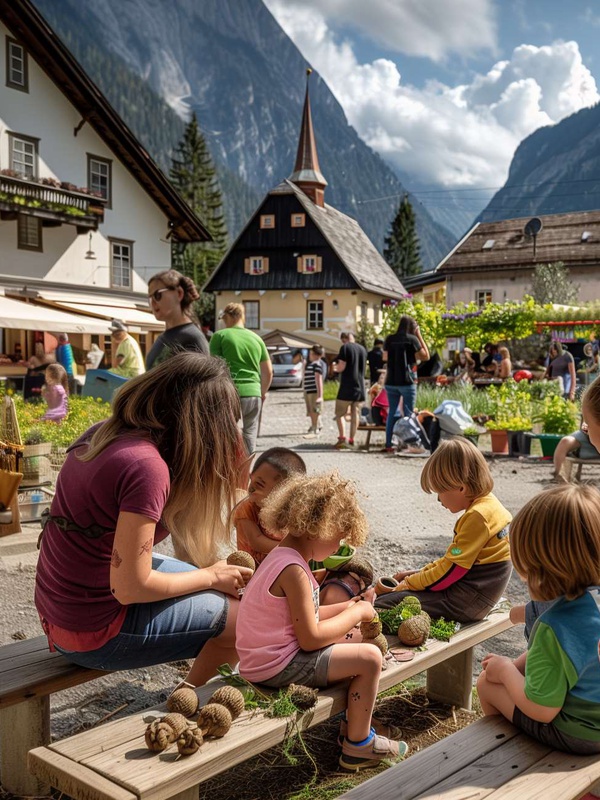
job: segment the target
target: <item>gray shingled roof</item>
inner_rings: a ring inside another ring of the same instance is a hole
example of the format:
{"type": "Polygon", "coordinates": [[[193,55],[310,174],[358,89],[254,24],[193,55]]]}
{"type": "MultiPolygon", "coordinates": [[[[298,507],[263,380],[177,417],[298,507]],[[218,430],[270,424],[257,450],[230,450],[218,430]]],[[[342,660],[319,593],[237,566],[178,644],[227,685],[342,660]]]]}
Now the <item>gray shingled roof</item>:
{"type": "Polygon", "coordinates": [[[271,191],[270,194],[295,194],[307,213],[320,230],[349,272],[363,290],[378,293],[397,300],[407,293],[399,279],[361,228],[357,221],[328,205],[321,207],[314,204],[299,187],[287,179],[271,191]]]}

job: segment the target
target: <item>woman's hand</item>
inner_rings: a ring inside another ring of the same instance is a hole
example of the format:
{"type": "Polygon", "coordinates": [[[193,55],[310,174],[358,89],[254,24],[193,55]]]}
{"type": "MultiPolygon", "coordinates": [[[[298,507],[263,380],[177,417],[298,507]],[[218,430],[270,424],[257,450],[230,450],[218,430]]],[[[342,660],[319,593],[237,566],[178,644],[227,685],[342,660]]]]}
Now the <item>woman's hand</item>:
{"type": "Polygon", "coordinates": [[[214,565],[205,569],[204,572],[209,574],[210,588],[230,595],[237,598],[246,585],[253,574],[252,570],[246,567],[242,567],[229,565],[224,562],[219,562],[214,565]]]}

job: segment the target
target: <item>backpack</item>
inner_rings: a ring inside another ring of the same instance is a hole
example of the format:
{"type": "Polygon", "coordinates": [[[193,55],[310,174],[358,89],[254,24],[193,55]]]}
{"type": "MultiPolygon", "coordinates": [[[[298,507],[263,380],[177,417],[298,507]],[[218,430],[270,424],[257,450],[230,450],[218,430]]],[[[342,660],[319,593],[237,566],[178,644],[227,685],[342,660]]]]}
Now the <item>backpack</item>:
{"type": "Polygon", "coordinates": [[[393,438],[396,443],[415,447],[430,448],[430,441],[423,427],[419,421],[416,413],[413,412],[410,416],[397,418],[393,428],[393,438]]]}

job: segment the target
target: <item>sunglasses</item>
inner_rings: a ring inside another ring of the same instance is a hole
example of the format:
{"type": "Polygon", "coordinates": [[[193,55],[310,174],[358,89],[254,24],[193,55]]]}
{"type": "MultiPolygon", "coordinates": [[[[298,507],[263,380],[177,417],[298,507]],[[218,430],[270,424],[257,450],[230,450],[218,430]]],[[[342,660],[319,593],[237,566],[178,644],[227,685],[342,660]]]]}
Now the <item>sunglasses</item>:
{"type": "Polygon", "coordinates": [[[174,287],[166,287],[164,288],[155,290],[155,291],[148,295],[148,299],[149,305],[153,299],[157,303],[161,301],[162,294],[167,291],[174,290],[174,287]]]}

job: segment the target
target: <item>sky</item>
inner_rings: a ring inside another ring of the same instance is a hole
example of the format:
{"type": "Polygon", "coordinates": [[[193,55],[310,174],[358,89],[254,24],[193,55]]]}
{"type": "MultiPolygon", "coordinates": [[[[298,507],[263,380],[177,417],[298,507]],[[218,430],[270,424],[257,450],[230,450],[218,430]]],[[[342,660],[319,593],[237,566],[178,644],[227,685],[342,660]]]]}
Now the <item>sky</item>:
{"type": "Polygon", "coordinates": [[[416,186],[490,193],[504,184],[515,149],[524,138],[540,127],[552,124],[600,100],[600,58],[597,51],[600,34],[600,0],[367,0],[264,0],[266,6],[334,93],[360,137],[416,186]]]}

